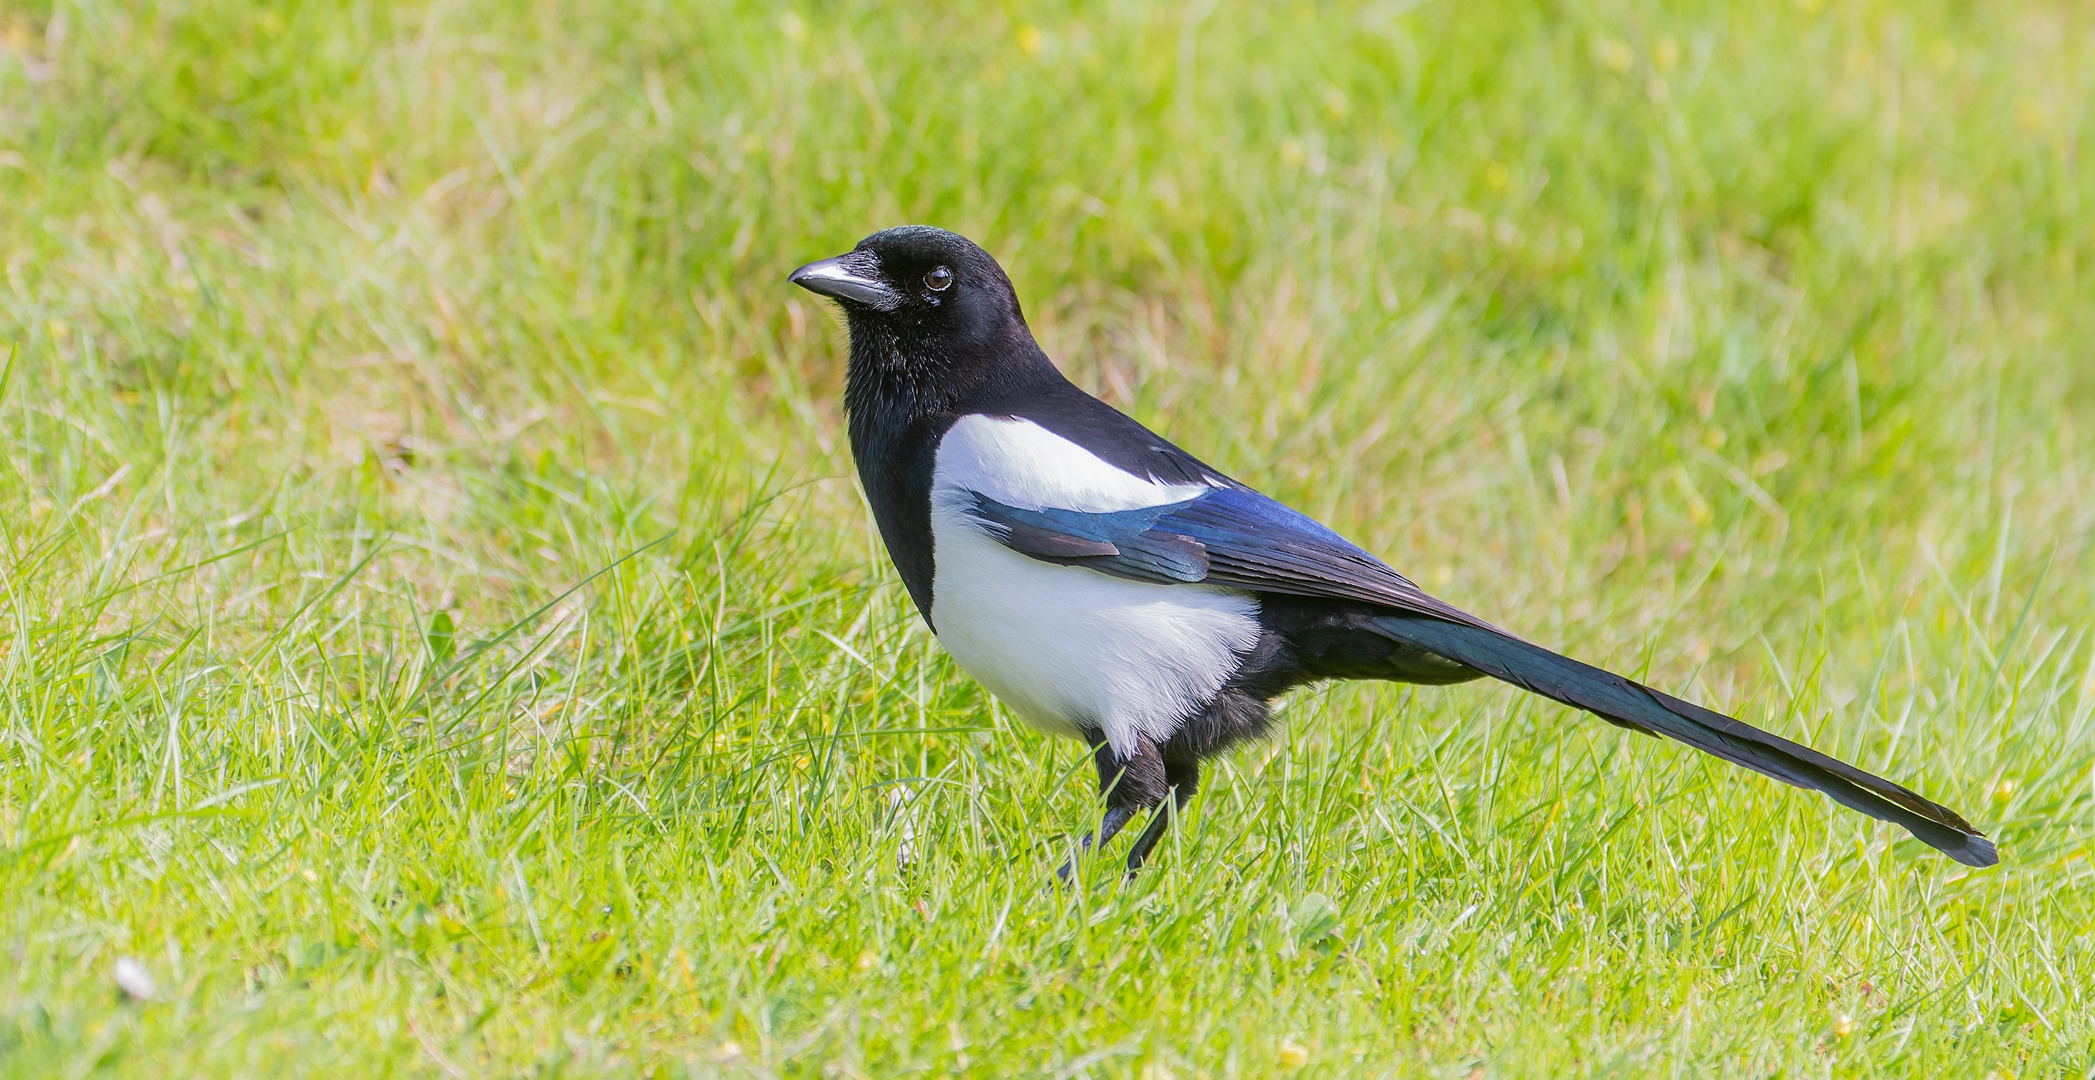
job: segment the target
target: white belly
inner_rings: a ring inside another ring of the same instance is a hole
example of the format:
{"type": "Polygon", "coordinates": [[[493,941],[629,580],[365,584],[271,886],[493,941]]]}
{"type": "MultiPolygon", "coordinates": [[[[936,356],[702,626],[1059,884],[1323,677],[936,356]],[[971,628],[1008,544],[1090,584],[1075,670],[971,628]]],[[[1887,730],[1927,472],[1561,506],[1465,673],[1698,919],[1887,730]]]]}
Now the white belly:
{"type": "Polygon", "coordinates": [[[1127,472],[1029,420],[972,414],[958,420],[939,443],[930,496],[935,568],[931,617],[940,640],[960,665],[1027,721],[1043,730],[1075,736],[1099,731],[1118,753],[1132,754],[1143,734],[1162,744],[1191,712],[1209,702],[1258,640],[1257,601],[1247,594],[1204,586],[1151,584],[1112,577],[1090,569],[1042,562],[1012,551],[982,529],[971,513],[975,492],[1015,507],[1104,513],[1184,501],[1205,491],[1204,484],[1169,484],[1127,472]]]}
{"type": "Polygon", "coordinates": [[[1256,599],[1243,594],[1203,586],[1149,584],[1111,577],[1092,570],[1041,562],[1007,549],[953,509],[934,507],[935,566],[932,618],[940,640],[961,666],[1028,722],[1049,732],[1079,737],[1085,730],[1100,731],[1117,752],[1132,754],[1140,734],[1162,744],[1190,711],[1206,703],[1236,670],[1258,636],[1256,599]]]}

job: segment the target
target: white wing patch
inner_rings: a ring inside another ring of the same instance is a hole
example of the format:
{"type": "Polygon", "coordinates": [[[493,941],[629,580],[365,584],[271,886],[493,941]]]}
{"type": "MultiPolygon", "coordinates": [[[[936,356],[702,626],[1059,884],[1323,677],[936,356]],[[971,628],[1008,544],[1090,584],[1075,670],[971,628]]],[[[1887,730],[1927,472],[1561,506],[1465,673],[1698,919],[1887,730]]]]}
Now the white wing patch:
{"type": "Polygon", "coordinates": [[[1036,510],[1054,507],[1090,512],[1113,512],[1188,500],[1208,489],[1206,484],[1167,484],[1126,472],[1032,421],[975,414],[963,417],[941,439],[935,466],[934,491],[941,481],[985,495],[1011,506],[1036,510]]]}
{"type": "Polygon", "coordinates": [[[1245,593],[1217,588],[1129,581],[1082,568],[1041,562],[1007,549],[969,514],[975,492],[1014,506],[1109,512],[1182,501],[1205,491],[1205,485],[1172,485],[1129,474],[1031,421],[977,416],[960,419],[942,441],[935,464],[931,497],[935,568],[932,618],[942,643],[965,669],[1029,722],[1044,730],[1075,736],[1098,730],[1121,755],[1132,754],[1142,734],[1164,743],[1190,711],[1208,703],[1258,638],[1257,601],[1245,593]]]}

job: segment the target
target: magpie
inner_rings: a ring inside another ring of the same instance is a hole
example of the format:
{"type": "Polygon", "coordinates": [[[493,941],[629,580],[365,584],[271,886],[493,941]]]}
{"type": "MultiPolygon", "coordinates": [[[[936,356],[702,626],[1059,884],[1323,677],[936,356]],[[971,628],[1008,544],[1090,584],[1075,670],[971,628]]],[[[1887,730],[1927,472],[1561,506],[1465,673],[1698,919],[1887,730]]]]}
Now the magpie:
{"type": "Polygon", "coordinates": [[[840,302],[850,339],[844,394],[850,446],[877,528],[913,604],[958,664],[1032,726],[1089,744],[1105,807],[1096,840],[1101,847],[1141,814],[1155,811],[1126,856],[1133,874],[1198,787],[1201,761],[1268,732],[1275,698],[1302,685],[1329,679],[1371,679],[1437,685],[1491,677],[1642,733],[1667,737],[1904,828],[1958,862],[1979,868],[1998,862],[1994,844],[1956,813],[1901,786],[1771,733],[1532,643],[1439,599],[1323,525],[1211,467],[1068,381],[1034,340],[1007,274],[981,247],[954,233],[920,225],[875,232],[846,254],[798,267],[789,282],[840,302]]]}

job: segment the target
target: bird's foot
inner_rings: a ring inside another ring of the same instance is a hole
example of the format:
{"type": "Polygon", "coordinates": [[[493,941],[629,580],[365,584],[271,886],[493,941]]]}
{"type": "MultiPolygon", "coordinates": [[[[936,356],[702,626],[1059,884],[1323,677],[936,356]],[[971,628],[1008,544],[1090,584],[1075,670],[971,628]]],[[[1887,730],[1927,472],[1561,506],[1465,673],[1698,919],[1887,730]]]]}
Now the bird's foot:
{"type": "Polygon", "coordinates": [[[1176,810],[1176,800],[1168,800],[1156,807],[1151,820],[1137,837],[1127,857],[1126,880],[1132,880],[1147,860],[1149,855],[1168,829],[1176,810]]]}
{"type": "MultiPolygon", "coordinates": [[[[1111,807],[1105,812],[1096,836],[1096,845],[1102,847],[1121,831],[1134,816],[1134,811],[1123,807],[1111,807]]],[[[1057,878],[1066,884],[1075,876],[1077,860],[1093,847],[1094,836],[1089,833],[1079,837],[1078,851],[1057,870],[1057,878]]]]}

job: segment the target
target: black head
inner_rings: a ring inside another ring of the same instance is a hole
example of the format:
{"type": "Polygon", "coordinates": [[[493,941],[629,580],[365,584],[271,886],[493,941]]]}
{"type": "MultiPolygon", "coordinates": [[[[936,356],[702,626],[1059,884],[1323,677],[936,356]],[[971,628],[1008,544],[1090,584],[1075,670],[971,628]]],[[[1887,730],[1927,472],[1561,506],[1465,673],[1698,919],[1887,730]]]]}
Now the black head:
{"type": "Polygon", "coordinates": [[[938,369],[946,375],[960,375],[978,365],[1030,361],[1037,352],[1009,279],[988,252],[958,234],[926,226],[902,226],[870,235],[849,253],[799,267],[789,278],[796,285],[837,300],[845,311],[851,334],[854,366],[869,362],[883,368],[938,369]]]}

